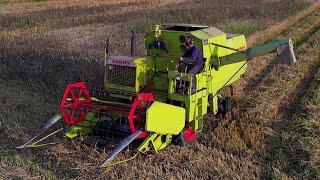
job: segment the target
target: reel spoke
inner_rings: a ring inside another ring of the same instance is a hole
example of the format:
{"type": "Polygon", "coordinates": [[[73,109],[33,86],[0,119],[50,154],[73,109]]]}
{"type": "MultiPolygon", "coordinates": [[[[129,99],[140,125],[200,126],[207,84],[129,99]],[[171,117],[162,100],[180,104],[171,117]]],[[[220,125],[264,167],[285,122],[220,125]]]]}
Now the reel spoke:
{"type": "MultiPolygon", "coordinates": [[[[143,128],[143,124],[145,124],[141,121],[144,119],[145,113],[147,109],[151,104],[154,100],[154,97],[152,93],[140,93],[142,94],[138,94],[131,108],[128,118],[128,120],[131,132],[134,133],[138,130],[144,129],[143,128]]],[[[148,132],[144,131],[136,138],[144,138],[144,137],[148,136],[148,132]]]]}
{"type": "Polygon", "coordinates": [[[67,87],[63,97],[61,101],[61,103],[60,107],[62,116],[66,124],[71,125],[79,123],[83,121],[88,113],[89,109],[91,105],[91,98],[88,90],[85,83],[83,82],[79,82],[77,83],[69,84],[67,87]]]}

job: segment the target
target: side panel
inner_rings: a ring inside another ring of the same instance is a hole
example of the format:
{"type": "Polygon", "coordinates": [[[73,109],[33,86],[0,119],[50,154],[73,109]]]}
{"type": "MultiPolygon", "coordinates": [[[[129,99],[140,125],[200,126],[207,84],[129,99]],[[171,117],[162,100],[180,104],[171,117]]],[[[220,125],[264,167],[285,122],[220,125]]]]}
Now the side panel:
{"type": "Polygon", "coordinates": [[[167,92],[168,88],[168,71],[176,69],[175,68],[175,66],[177,63],[178,58],[174,57],[155,57],[154,65],[156,70],[156,73],[154,78],[155,88],[158,91],[167,92]]]}
{"type": "Polygon", "coordinates": [[[184,103],[186,110],[186,121],[189,122],[199,119],[200,119],[207,113],[208,103],[208,93],[207,89],[204,89],[200,91],[191,95],[181,95],[177,93],[169,93],[169,99],[177,101],[185,102],[184,103]]]}
{"type": "Polygon", "coordinates": [[[208,43],[207,44],[203,46],[203,54],[204,58],[207,58],[207,63],[205,64],[208,64],[210,59],[210,57],[215,56],[218,54],[218,51],[221,51],[220,48],[217,47],[209,43],[224,44],[226,43],[226,34],[222,34],[214,37],[212,37],[208,39],[208,43]]]}
{"type": "Polygon", "coordinates": [[[229,64],[231,65],[221,66],[218,70],[212,69],[209,73],[208,72],[210,81],[208,81],[208,85],[209,93],[211,94],[214,92],[216,92],[225,85],[226,86],[227,86],[233,83],[239,79],[240,79],[240,76],[245,73],[247,67],[248,66],[243,64],[247,62],[238,62],[240,63],[229,64]]]}
{"type": "Polygon", "coordinates": [[[147,111],[146,116],[146,130],[150,132],[155,132],[161,134],[172,134],[176,135],[180,133],[184,126],[185,122],[185,109],[180,107],[160,102],[155,101],[149,108],[147,111]]]}
{"type": "Polygon", "coordinates": [[[186,120],[190,122],[195,120],[202,119],[205,114],[207,114],[208,102],[208,97],[207,90],[205,89],[191,95],[185,103],[186,103],[185,105],[187,108],[187,116],[186,120]]]}
{"type": "MultiPolygon", "coordinates": [[[[226,39],[226,41],[221,43],[216,43],[219,44],[236,49],[240,51],[246,49],[246,43],[245,36],[243,35],[237,35],[239,36],[234,36],[226,39]]],[[[236,52],[232,50],[231,50],[221,47],[219,47],[218,53],[218,57],[224,56],[236,52]]]]}
{"type": "MultiPolygon", "coordinates": [[[[211,95],[214,92],[216,92],[225,85],[226,86],[227,86],[233,83],[239,79],[241,75],[245,73],[247,66],[248,65],[243,65],[247,62],[246,61],[242,61],[242,62],[235,63],[228,65],[219,67],[217,70],[213,68],[209,71],[208,76],[208,90],[211,95]]],[[[242,50],[246,48],[246,41],[244,35],[231,35],[233,36],[228,38],[224,41],[216,42],[214,38],[210,39],[209,43],[210,42],[229,47],[240,50],[242,50]]],[[[235,51],[221,47],[216,46],[212,45],[215,50],[216,55],[213,54],[211,61],[213,61],[219,57],[234,53],[235,51]]]]}

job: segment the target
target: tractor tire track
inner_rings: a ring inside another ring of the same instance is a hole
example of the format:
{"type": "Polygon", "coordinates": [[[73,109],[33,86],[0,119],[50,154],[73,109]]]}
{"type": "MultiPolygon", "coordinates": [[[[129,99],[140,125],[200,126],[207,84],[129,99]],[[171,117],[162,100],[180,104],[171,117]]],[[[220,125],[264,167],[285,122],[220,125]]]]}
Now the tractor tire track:
{"type": "MultiPolygon", "coordinates": [[[[249,113],[250,107],[242,108],[245,106],[241,106],[231,115],[233,116],[227,116],[223,118],[221,122],[218,123],[219,125],[215,127],[218,128],[221,126],[228,129],[232,127],[233,121],[238,129],[238,131],[239,135],[244,142],[245,146],[250,149],[253,143],[250,141],[245,129],[246,129],[242,122],[244,118],[243,114],[249,113]],[[241,117],[243,118],[238,118],[241,117]]],[[[276,69],[278,62],[277,64],[277,59],[273,59],[271,62],[260,74],[262,78],[258,81],[256,81],[252,82],[257,84],[254,86],[246,86],[251,88],[257,92],[263,92],[264,90],[260,88],[264,85],[268,85],[273,86],[269,82],[265,80],[270,74],[275,67],[276,69]],[[259,88],[259,84],[261,84],[261,85],[259,88]]],[[[297,52],[295,53],[300,52],[301,47],[300,46],[314,36],[314,34],[319,30],[320,20],[316,25],[312,26],[309,27],[305,32],[301,34],[297,40],[296,48],[297,52]]],[[[245,156],[246,154],[247,153],[237,151],[233,151],[227,150],[227,148],[222,147],[218,147],[224,152],[225,152],[238,156],[245,156]]],[[[247,89],[247,93],[252,91],[247,89]]],[[[296,23],[297,25],[299,24],[300,25],[302,23],[296,23]]],[[[266,90],[265,93],[269,93],[266,90]]],[[[217,147],[217,145],[214,146],[217,147]]],[[[292,27],[295,28],[297,27],[292,27]]],[[[296,31],[291,31],[294,32],[296,31]]],[[[238,103],[241,104],[243,103],[238,103]]]]}
{"type": "MultiPolygon", "coordinates": [[[[277,68],[275,72],[280,71],[277,76],[280,80],[271,84],[268,84],[268,90],[264,92],[259,92],[260,87],[256,91],[260,93],[257,96],[261,95],[265,97],[269,97],[268,103],[273,103],[272,107],[268,106],[264,107],[271,112],[274,111],[275,115],[262,115],[261,119],[268,117],[275,120],[271,123],[270,128],[277,133],[282,131],[289,124],[290,120],[298,116],[304,118],[304,111],[303,100],[307,98],[311,99],[315,96],[315,92],[309,90],[310,84],[315,81],[315,76],[319,71],[320,63],[320,59],[318,55],[320,50],[319,42],[320,42],[320,25],[319,20],[313,28],[306,30],[297,41],[298,48],[296,52],[298,59],[301,59],[294,68],[277,68]],[[288,73],[294,71],[293,75],[289,75],[292,77],[285,77],[285,73],[288,73]],[[283,89],[277,88],[278,83],[283,84],[283,89]],[[310,45],[305,49],[304,44],[310,45]],[[291,89],[285,86],[295,87],[291,89]],[[306,73],[305,70],[309,70],[306,73]],[[276,90],[276,93],[272,92],[276,90]]],[[[268,146],[266,158],[262,166],[263,169],[267,170],[265,177],[270,179],[273,169],[269,158],[272,157],[276,147],[277,147],[276,140],[275,141],[272,136],[266,139],[266,145],[268,146]]],[[[255,108],[258,112],[264,106],[258,106],[263,104],[266,100],[261,100],[255,108]]],[[[294,171],[301,172],[300,166],[297,164],[289,167],[294,169],[294,171]]],[[[240,126],[240,131],[246,132],[243,127],[240,126]]],[[[265,82],[261,82],[260,86],[263,86],[265,82]]],[[[267,110],[263,110],[263,113],[266,114],[267,110]]],[[[244,134],[243,138],[246,140],[247,138],[244,134]]],[[[249,109],[244,113],[249,113],[249,109]]],[[[269,75],[265,77],[271,76],[269,75]]]]}
{"type": "MultiPolygon", "coordinates": [[[[300,44],[299,47],[296,48],[296,54],[298,59],[299,59],[305,58],[299,54],[317,54],[317,53],[319,50],[319,48],[315,47],[314,48],[317,48],[311,51],[305,51],[302,46],[302,44],[308,42],[308,44],[314,44],[318,42],[320,39],[318,38],[319,30],[319,26],[320,24],[318,24],[314,29],[310,30],[310,33],[307,33],[307,36],[300,38],[304,40],[299,42],[301,43],[300,44]]],[[[270,95],[271,99],[279,99],[280,97],[272,95],[274,90],[273,88],[273,84],[276,85],[274,81],[272,84],[271,84],[267,82],[262,82],[261,86],[266,85],[269,87],[269,88],[264,91],[262,90],[265,88],[257,88],[257,92],[262,93],[257,95],[259,95],[263,94],[263,96],[270,95]]],[[[301,68],[308,69],[311,67],[312,67],[312,62],[314,61],[307,61],[304,59],[295,66],[296,69],[303,69],[301,68]]],[[[285,72],[280,72],[281,74],[278,73],[278,74],[276,78],[281,78],[281,79],[285,78],[285,72]]],[[[291,98],[289,97],[284,95],[280,95],[282,96],[281,100],[278,100],[279,102],[283,101],[287,98],[291,98]]],[[[283,70],[289,73],[291,69],[289,69],[291,68],[283,70]]],[[[312,45],[308,48],[310,49],[314,47],[313,46],[312,45]]],[[[289,81],[292,79],[285,79],[283,80],[289,81]]]]}
{"type": "MultiPolygon", "coordinates": [[[[242,118],[232,118],[236,120],[236,124],[238,128],[240,137],[242,138],[247,147],[247,148],[251,148],[252,144],[253,144],[250,140],[249,136],[247,134],[245,126],[242,121],[247,117],[245,116],[250,116],[252,108],[256,109],[258,111],[262,108],[263,110],[263,106],[258,107],[254,107],[250,106],[240,106],[237,112],[237,116],[242,118]]],[[[256,84],[255,88],[256,95],[250,98],[253,99],[259,98],[259,96],[268,96],[269,93],[272,100],[273,99],[285,99],[291,96],[276,96],[272,97],[272,89],[274,82],[270,83],[266,80],[270,75],[269,73],[273,72],[272,68],[276,67],[274,62],[273,62],[267,66],[267,71],[270,72],[262,77],[266,78],[258,83],[254,82],[256,84]],[[263,92],[264,85],[268,86],[269,90],[267,89],[263,92]]],[[[307,42],[310,41],[311,44],[317,42],[317,32],[319,32],[320,22],[319,20],[315,25],[308,29],[304,31],[297,41],[296,55],[297,54],[305,53],[302,45],[307,42]]],[[[314,69],[318,64],[312,65],[311,61],[310,63],[305,60],[299,64],[295,66],[304,66],[308,65],[311,67],[303,67],[308,68],[314,69]]],[[[305,83],[303,87],[305,87],[310,81],[310,79],[302,80],[305,83]]],[[[308,52],[308,54],[317,54],[318,49],[316,49],[311,52],[308,52]]],[[[264,104],[265,101],[262,100],[259,104],[264,104]]],[[[278,105],[282,101],[276,100],[278,105]]],[[[294,101],[290,104],[295,104],[298,102],[294,101]]],[[[276,78],[281,78],[282,75],[281,74],[276,78]]],[[[266,108],[271,110],[275,108],[266,108]]],[[[229,124],[233,121],[231,120],[228,124],[229,124]]],[[[298,59],[300,59],[298,55],[298,59]]],[[[298,68],[300,67],[295,67],[298,68]]]]}
{"type": "MultiPolygon", "coordinates": [[[[240,105],[246,103],[240,102],[237,109],[235,109],[234,114],[230,117],[226,117],[222,119],[220,126],[231,130],[234,123],[236,127],[239,135],[247,149],[251,149],[254,143],[250,139],[250,134],[248,136],[246,123],[244,122],[246,118],[252,119],[253,118],[252,114],[257,114],[256,112],[263,114],[263,110],[261,113],[261,109],[263,109],[271,111],[275,111],[273,107],[277,107],[279,106],[268,107],[264,107],[264,104],[269,101],[265,100],[261,100],[263,101],[258,101],[254,107],[252,106],[240,105]]],[[[303,54],[317,54],[318,48],[308,52],[306,52],[301,45],[305,43],[314,44],[317,42],[318,32],[319,32],[320,20],[317,24],[310,29],[308,29],[299,37],[298,41],[298,45],[295,52],[298,59],[303,59],[303,61],[299,62],[293,67],[280,66],[280,68],[287,68],[283,71],[292,71],[292,68],[297,68],[302,69],[301,66],[308,69],[318,66],[316,65],[312,65],[311,61],[307,61],[298,55],[303,54]],[[309,66],[311,67],[304,67],[309,66]]],[[[277,82],[271,82],[266,79],[260,82],[260,86],[257,85],[255,90],[253,96],[248,95],[250,99],[258,99],[262,97],[272,97],[270,99],[280,105],[283,100],[291,96],[284,96],[281,94],[275,95],[271,95],[273,92],[273,87],[277,85],[277,82]],[[264,89],[267,85],[270,89],[264,89]]],[[[238,156],[243,157],[247,155],[247,153],[243,151],[239,151],[229,150],[226,148],[215,145],[215,147],[219,147],[222,151],[238,156]]],[[[286,81],[283,77],[286,73],[282,72],[277,75],[276,79],[281,79],[286,81]]],[[[279,69],[276,65],[276,59],[273,61],[275,70],[270,69],[270,73],[279,69]]],[[[254,123],[260,124],[257,120],[254,120],[254,123]]],[[[275,115],[269,118],[270,119],[275,119],[275,115]]],[[[269,74],[265,77],[267,78],[271,75],[269,74]]],[[[307,85],[309,81],[306,81],[306,85],[307,85]]],[[[270,124],[267,126],[272,128],[270,124]]],[[[292,81],[289,79],[288,81],[292,81]]],[[[264,124],[260,125],[264,126],[264,124]]]]}
{"type": "MultiPolygon", "coordinates": [[[[285,36],[283,35],[279,35],[278,38],[281,37],[281,38],[286,37],[290,38],[293,37],[294,47],[298,47],[309,38],[310,35],[314,33],[319,29],[320,21],[320,9],[316,9],[318,10],[312,12],[312,13],[305,17],[300,21],[299,21],[292,26],[291,26],[284,32],[285,36]],[[302,33],[296,30],[301,27],[306,30],[302,33]],[[318,20],[316,24],[316,25],[313,26],[312,20],[318,20]]],[[[278,63],[277,64],[277,59],[273,59],[267,66],[262,69],[260,73],[255,76],[255,78],[248,80],[248,84],[244,87],[244,93],[247,94],[256,89],[262,81],[268,77],[268,76],[278,63]]]]}
{"type": "Polygon", "coordinates": [[[293,26],[295,26],[299,23],[300,25],[307,17],[312,16],[312,14],[320,8],[320,4],[318,3],[316,3],[307,9],[301,12],[295,16],[288,19],[265,30],[257,32],[248,38],[248,43],[250,46],[256,44],[262,44],[271,39],[273,39],[279,36],[284,33],[293,26]]]}
{"type": "MultiPolygon", "coordinates": [[[[276,162],[278,158],[274,158],[279,154],[279,150],[287,145],[282,144],[288,142],[282,137],[286,132],[295,131],[288,128],[294,119],[301,118],[307,122],[311,116],[308,112],[308,108],[305,106],[304,101],[309,100],[316,98],[316,89],[319,89],[319,81],[316,76],[316,75],[320,73],[320,56],[318,56],[315,61],[309,69],[309,72],[301,80],[294,90],[286,97],[282,99],[286,102],[289,98],[289,103],[283,103],[278,107],[279,111],[277,119],[280,119],[272,126],[276,134],[269,138],[267,142],[268,146],[267,153],[264,160],[264,168],[267,171],[264,178],[271,178],[273,171],[272,167],[277,166],[276,162]]],[[[298,144],[293,145],[298,149],[289,149],[285,156],[290,159],[295,159],[298,157],[299,161],[309,162],[312,157],[308,152],[304,150],[298,142],[295,142],[298,144]]],[[[299,163],[290,163],[283,167],[285,173],[290,174],[294,173],[299,175],[305,172],[306,164],[303,165],[299,163]]],[[[316,167],[313,171],[317,171],[316,167]]],[[[302,134],[305,132],[301,132],[302,134]]]]}
{"type": "MultiPolygon", "coordinates": [[[[304,51],[302,47],[300,47],[310,39],[312,39],[320,28],[320,21],[318,21],[318,23],[310,29],[306,31],[303,35],[300,36],[300,39],[297,40],[297,45],[295,49],[295,53],[298,54],[297,58],[300,59],[299,56],[300,53],[305,53],[302,51],[304,51]]],[[[264,78],[259,78],[258,77],[259,81],[253,81],[252,84],[251,83],[251,81],[249,81],[248,86],[246,86],[245,88],[248,96],[249,95],[253,93],[249,93],[253,90],[256,92],[262,92],[262,91],[266,92],[268,90],[264,91],[264,87],[262,87],[260,86],[266,85],[271,86],[273,85],[269,83],[265,80],[268,76],[268,74],[262,73],[261,72],[261,77],[266,77],[264,78]],[[256,86],[249,86],[250,85],[254,85],[256,86]]],[[[277,63],[275,58],[267,67],[269,67],[263,70],[266,70],[262,72],[264,72],[268,71],[270,74],[272,71],[272,67],[277,67],[275,66],[277,63]]],[[[299,60],[303,63],[305,63],[302,58],[302,60],[299,60]]],[[[312,42],[316,42],[315,40],[312,42]]],[[[258,93],[256,96],[259,95],[258,93]]],[[[299,61],[298,64],[300,63],[299,61]]]]}
{"type": "MultiPolygon", "coordinates": [[[[284,96],[281,100],[281,102],[289,102],[287,103],[283,103],[278,106],[279,111],[278,112],[278,117],[281,119],[290,120],[294,117],[299,114],[301,114],[300,110],[304,109],[303,108],[303,102],[302,100],[307,97],[312,98],[315,96],[315,92],[311,92],[308,94],[306,93],[310,87],[310,84],[314,81],[316,81],[314,79],[319,70],[320,64],[320,57],[318,53],[320,50],[320,44],[315,44],[317,45],[313,46],[314,49],[306,51],[305,54],[307,55],[307,59],[310,63],[306,64],[303,68],[308,69],[308,72],[301,78],[299,82],[296,86],[291,92],[288,96],[284,96]],[[315,57],[310,59],[310,55],[311,55],[314,54],[318,55],[318,56],[315,57]]],[[[319,43],[320,41],[320,31],[318,27],[318,31],[316,31],[312,36],[316,37],[313,42],[311,40],[311,43],[319,43]]],[[[287,123],[285,121],[284,124],[280,127],[278,123],[274,128],[277,132],[278,131],[284,127],[287,123]]]]}
{"type": "MultiPolygon", "coordinates": [[[[260,96],[267,96],[272,92],[264,87],[274,86],[275,82],[269,79],[271,74],[278,74],[276,72],[278,68],[277,64],[277,59],[273,59],[258,75],[257,81],[251,81],[249,80],[244,92],[248,97],[241,100],[232,117],[225,117],[208,132],[212,131],[211,135],[211,139],[203,139],[202,143],[210,141],[209,145],[219,149],[223,152],[231,154],[238,157],[245,157],[258,155],[252,155],[252,150],[255,150],[257,145],[252,138],[248,129],[252,128],[257,129],[257,137],[262,136],[262,142],[266,138],[265,129],[271,127],[268,124],[267,127],[256,118],[254,114],[260,113],[261,109],[269,109],[261,106],[258,109],[255,104],[264,104],[265,100],[260,102],[254,99],[259,99],[260,96]],[[220,134],[227,130],[230,136],[239,137],[241,142],[233,147],[229,146],[225,147],[225,143],[221,143],[220,134]],[[247,103],[244,101],[252,101],[253,99],[255,103],[247,103]],[[252,113],[252,108],[255,112],[252,113]]],[[[318,8],[309,15],[305,17],[285,31],[286,32],[295,36],[295,40],[297,43],[295,49],[302,53],[303,49],[302,45],[310,39],[312,39],[315,33],[319,28],[319,22],[315,24],[310,23],[305,27],[305,23],[310,21],[310,19],[317,20],[320,13],[320,9],[318,8]],[[303,25],[303,33],[297,33],[296,29],[302,27],[303,25]]],[[[285,67],[279,66],[283,69],[285,67]]],[[[277,76],[281,76],[281,73],[277,76]]]]}
{"type": "Polygon", "coordinates": [[[301,30],[302,32],[309,29],[316,23],[313,22],[317,22],[318,19],[319,21],[320,13],[320,6],[318,9],[314,11],[309,15],[305,17],[300,21],[295,24],[295,25],[290,27],[285,31],[278,36],[279,37],[293,36],[293,39],[294,41],[296,36],[298,38],[301,34],[301,30]]]}

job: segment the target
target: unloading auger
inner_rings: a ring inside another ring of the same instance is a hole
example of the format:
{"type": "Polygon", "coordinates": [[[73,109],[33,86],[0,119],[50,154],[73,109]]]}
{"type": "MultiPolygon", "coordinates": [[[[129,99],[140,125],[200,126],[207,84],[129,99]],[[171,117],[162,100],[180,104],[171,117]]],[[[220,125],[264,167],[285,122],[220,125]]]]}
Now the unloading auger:
{"type": "MultiPolygon", "coordinates": [[[[28,141],[17,148],[36,147],[43,138],[35,142],[33,141],[61,119],[69,126],[64,135],[72,140],[80,135],[118,136],[125,137],[101,163],[101,168],[109,165],[111,160],[133,141],[141,138],[141,143],[137,150],[144,153],[148,151],[159,152],[174,140],[186,145],[194,142],[203,128],[204,114],[228,113],[231,109],[232,84],[246,71],[248,61],[256,57],[275,52],[279,53],[279,63],[293,64],[296,60],[293,50],[293,45],[291,39],[286,39],[271,41],[263,45],[248,48],[244,35],[227,34],[214,27],[198,25],[178,24],[161,25],[155,25],[153,30],[145,35],[145,47],[148,53],[143,56],[136,56],[136,43],[134,33],[131,39],[131,56],[109,56],[109,39],[105,44],[105,62],[104,67],[105,71],[103,89],[99,91],[89,89],[85,82],[72,83],[67,86],[60,105],[60,113],[51,119],[28,141]],[[188,37],[193,37],[194,43],[201,51],[203,58],[203,69],[196,75],[176,71],[176,66],[179,58],[186,50],[184,43],[188,37]],[[221,91],[226,88],[230,88],[231,94],[223,98],[221,91]]],[[[62,130],[58,129],[50,135],[62,130]]]]}

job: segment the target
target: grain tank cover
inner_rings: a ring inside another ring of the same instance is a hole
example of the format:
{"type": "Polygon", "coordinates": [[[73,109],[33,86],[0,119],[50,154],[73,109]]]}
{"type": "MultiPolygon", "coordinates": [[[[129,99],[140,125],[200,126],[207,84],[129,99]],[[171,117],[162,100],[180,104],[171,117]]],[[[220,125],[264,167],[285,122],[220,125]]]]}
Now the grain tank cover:
{"type": "Polygon", "coordinates": [[[208,38],[212,37],[220,35],[225,34],[224,32],[214,27],[200,25],[192,24],[166,24],[164,25],[163,26],[163,31],[174,31],[187,32],[195,37],[200,39],[203,40],[210,39],[208,38]]]}
{"type": "Polygon", "coordinates": [[[195,45],[203,52],[203,47],[208,44],[209,40],[215,37],[220,37],[219,39],[226,40],[226,34],[222,31],[214,27],[200,25],[188,24],[167,24],[160,26],[156,25],[152,31],[145,36],[145,44],[148,54],[154,56],[180,56],[186,51],[184,43],[185,39],[189,36],[193,36],[195,45]]]}
{"type": "Polygon", "coordinates": [[[163,26],[162,24],[163,30],[180,31],[187,32],[199,30],[204,29],[210,27],[208,26],[192,24],[164,24],[163,26]]]}

